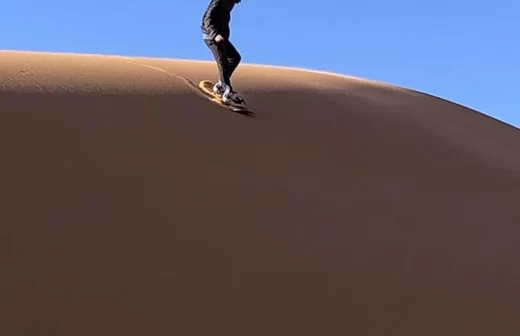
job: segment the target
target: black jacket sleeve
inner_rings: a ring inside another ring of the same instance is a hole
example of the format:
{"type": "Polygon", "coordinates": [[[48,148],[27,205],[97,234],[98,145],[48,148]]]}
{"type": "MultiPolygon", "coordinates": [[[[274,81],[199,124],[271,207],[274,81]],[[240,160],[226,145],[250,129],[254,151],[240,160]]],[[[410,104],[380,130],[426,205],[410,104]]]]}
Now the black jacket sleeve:
{"type": "Polygon", "coordinates": [[[222,33],[218,29],[221,25],[220,20],[222,16],[221,13],[224,9],[222,0],[213,0],[210,4],[205,13],[203,21],[204,28],[212,40],[218,35],[222,33]]]}

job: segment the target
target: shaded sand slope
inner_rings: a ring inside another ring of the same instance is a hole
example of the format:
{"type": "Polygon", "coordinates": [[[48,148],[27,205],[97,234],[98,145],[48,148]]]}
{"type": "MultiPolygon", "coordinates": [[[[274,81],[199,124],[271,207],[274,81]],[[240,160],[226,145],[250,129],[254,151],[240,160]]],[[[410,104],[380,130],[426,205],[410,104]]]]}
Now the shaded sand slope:
{"type": "Polygon", "coordinates": [[[5,52],[0,53],[0,262],[0,335],[111,335],[285,335],[398,335],[510,335],[520,332],[520,270],[518,266],[520,209],[520,132],[513,127],[463,107],[424,94],[359,79],[285,69],[243,65],[233,81],[258,115],[253,119],[224,110],[197,95],[179,76],[197,81],[214,77],[215,66],[211,63],[118,57],[5,52]]]}

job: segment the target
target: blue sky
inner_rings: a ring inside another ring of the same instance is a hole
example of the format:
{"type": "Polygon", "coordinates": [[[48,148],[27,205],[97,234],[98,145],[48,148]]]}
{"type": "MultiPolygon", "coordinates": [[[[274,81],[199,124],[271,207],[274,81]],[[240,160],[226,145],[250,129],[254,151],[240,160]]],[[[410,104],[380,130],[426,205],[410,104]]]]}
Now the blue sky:
{"type": "MultiPolygon", "coordinates": [[[[231,38],[241,53],[245,62],[302,67],[329,71],[387,82],[429,93],[478,110],[520,128],[520,18],[520,0],[475,1],[461,0],[413,1],[409,0],[391,1],[380,0],[364,1],[329,0],[314,1],[244,0],[233,12],[231,38]]],[[[109,0],[70,1],[56,0],[17,0],[4,2],[0,16],[0,49],[92,53],[210,60],[211,55],[202,42],[199,28],[202,14],[209,0],[109,0]]]]}

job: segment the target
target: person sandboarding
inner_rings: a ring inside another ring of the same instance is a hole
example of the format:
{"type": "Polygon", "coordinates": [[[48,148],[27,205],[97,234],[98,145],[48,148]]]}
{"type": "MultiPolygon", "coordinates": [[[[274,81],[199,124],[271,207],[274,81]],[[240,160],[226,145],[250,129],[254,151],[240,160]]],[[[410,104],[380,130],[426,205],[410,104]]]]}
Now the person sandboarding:
{"type": "Polygon", "coordinates": [[[240,3],[242,0],[211,0],[203,16],[201,29],[205,43],[213,55],[217,64],[219,71],[219,81],[213,87],[213,92],[227,104],[244,105],[245,101],[233,88],[231,82],[231,77],[241,60],[241,56],[230,40],[230,30],[229,23],[231,19],[231,12],[236,4],[240,3]]]}

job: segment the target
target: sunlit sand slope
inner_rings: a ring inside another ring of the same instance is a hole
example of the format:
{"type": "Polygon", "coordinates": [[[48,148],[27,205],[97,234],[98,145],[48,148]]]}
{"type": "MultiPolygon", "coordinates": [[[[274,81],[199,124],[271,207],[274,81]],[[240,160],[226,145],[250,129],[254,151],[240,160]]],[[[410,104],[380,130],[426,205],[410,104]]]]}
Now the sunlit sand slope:
{"type": "Polygon", "coordinates": [[[161,335],[294,336],[318,335],[393,336],[506,336],[520,332],[520,133],[518,129],[477,112],[425,94],[367,80],[291,69],[243,65],[236,72],[234,84],[257,115],[250,118],[221,108],[198,94],[186,83],[215,78],[216,70],[214,63],[157,59],[19,52],[1,52],[0,65],[0,335],[105,336],[161,335]]]}

